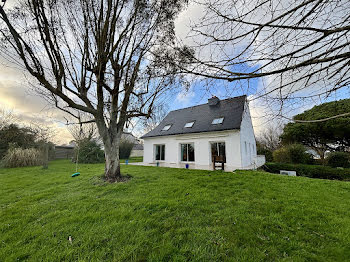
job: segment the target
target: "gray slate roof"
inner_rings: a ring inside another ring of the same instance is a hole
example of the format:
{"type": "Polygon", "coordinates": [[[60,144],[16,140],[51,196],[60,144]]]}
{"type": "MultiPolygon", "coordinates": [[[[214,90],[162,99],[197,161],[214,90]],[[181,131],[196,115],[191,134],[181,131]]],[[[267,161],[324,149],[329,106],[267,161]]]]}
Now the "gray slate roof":
{"type": "Polygon", "coordinates": [[[208,103],[200,105],[168,112],[169,113],[157,127],[140,138],[156,137],[159,136],[166,136],[180,134],[197,133],[228,130],[240,129],[241,122],[244,109],[244,105],[246,100],[246,96],[241,96],[222,100],[216,105],[210,107],[208,103]],[[224,117],[224,120],[222,124],[214,125],[211,124],[214,118],[224,117]],[[184,128],[185,124],[194,121],[195,122],[192,128],[184,128]],[[166,131],[161,130],[167,125],[172,125],[170,129],[166,131]]]}

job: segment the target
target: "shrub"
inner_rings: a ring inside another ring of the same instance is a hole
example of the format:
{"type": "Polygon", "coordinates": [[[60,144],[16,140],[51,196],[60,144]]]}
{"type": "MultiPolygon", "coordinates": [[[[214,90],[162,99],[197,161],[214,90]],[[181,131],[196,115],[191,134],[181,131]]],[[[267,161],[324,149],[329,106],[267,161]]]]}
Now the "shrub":
{"type": "Polygon", "coordinates": [[[16,148],[10,147],[10,148],[7,152],[3,158],[2,162],[4,167],[14,168],[15,167],[37,166],[41,165],[43,160],[42,153],[40,150],[32,148],[28,149],[16,148]]]}
{"type": "Polygon", "coordinates": [[[350,167],[350,160],[349,153],[343,152],[333,152],[332,154],[331,152],[327,158],[327,165],[331,166],[332,167],[343,167],[345,168],[350,167]]]}
{"type": "Polygon", "coordinates": [[[290,163],[291,161],[288,151],[286,147],[283,147],[278,149],[273,152],[273,160],[274,162],[283,163],[290,163]]]}
{"type": "Polygon", "coordinates": [[[314,165],[296,164],[274,163],[266,163],[263,167],[264,170],[271,173],[280,173],[280,170],[296,171],[297,176],[301,176],[313,178],[327,179],[350,180],[350,169],[338,169],[326,166],[314,165]]]}
{"type": "Polygon", "coordinates": [[[134,143],[130,141],[127,139],[122,139],[120,143],[119,153],[120,155],[120,159],[127,159],[129,158],[133,147],[134,147],[134,143]]]}
{"type": "Polygon", "coordinates": [[[14,145],[18,148],[31,148],[35,147],[35,143],[36,137],[35,133],[29,128],[22,128],[15,124],[11,124],[6,126],[5,126],[1,129],[0,130],[0,159],[3,158],[12,145],[14,145]]]}
{"type": "Polygon", "coordinates": [[[307,153],[305,148],[303,145],[299,144],[290,144],[274,151],[273,154],[273,159],[275,162],[284,163],[300,163],[304,164],[308,163],[312,163],[312,158],[311,154],[307,153]]]}
{"type": "Polygon", "coordinates": [[[267,162],[272,162],[273,160],[273,152],[270,150],[266,148],[258,148],[257,150],[257,154],[260,155],[265,155],[265,158],[267,162]]]}
{"type": "Polygon", "coordinates": [[[92,141],[86,140],[79,142],[79,147],[77,147],[75,151],[74,162],[79,151],[79,160],[78,158],[79,163],[102,163],[105,161],[104,156],[104,151],[100,149],[102,148],[95,142],[97,141],[90,140],[92,141]]]}

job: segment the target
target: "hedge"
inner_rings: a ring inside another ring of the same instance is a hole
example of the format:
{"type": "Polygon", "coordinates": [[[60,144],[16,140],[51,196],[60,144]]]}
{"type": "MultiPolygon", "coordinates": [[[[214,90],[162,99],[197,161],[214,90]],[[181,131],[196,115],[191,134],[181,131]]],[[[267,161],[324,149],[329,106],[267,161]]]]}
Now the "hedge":
{"type": "Polygon", "coordinates": [[[340,167],[349,168],[350,166],[350,154],[346,152],[331,152],[327,157],[327,165],[333,167],[340,167]]]}
{"type": "Polygon", "coordinates": [[[129,139],[121,139],[120,143],[119,148],[120,159],[129,159],[131,152],[134,146],[134,144],[133,142],[128,140],[129,139]]]}
{"type": "Polygon", "coordinates": [[[313,178],[327,179],[346,180],[350,181],[350,169],[345,169],[333,168],[328,166],[297,164],[272,163],[267,163],[261,168],[266,171],[272,173],[280,173],[280,170],[296,171],[297,176],[301,176],[313,178]]]}

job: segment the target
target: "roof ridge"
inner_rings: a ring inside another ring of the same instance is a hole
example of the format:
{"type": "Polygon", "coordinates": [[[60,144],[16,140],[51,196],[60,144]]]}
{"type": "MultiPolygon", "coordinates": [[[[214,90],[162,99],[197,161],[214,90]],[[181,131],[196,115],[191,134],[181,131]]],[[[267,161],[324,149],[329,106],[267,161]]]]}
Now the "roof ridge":
{"type": "MultiPolygon", "coordinates": [[[[208,102],[206,103],[197,105],[183,108],[172,110],[168,113],[170,113],[175,111],[179,111],[183,110],[197,107],[207,105],[208,103],[208,102]]],[[[243,97],[247,97],[247,95],[240,95],[242,96],[238,96],[224,99],[220,99],[220,101],[225,101],[239,98],[243,97]]]]}

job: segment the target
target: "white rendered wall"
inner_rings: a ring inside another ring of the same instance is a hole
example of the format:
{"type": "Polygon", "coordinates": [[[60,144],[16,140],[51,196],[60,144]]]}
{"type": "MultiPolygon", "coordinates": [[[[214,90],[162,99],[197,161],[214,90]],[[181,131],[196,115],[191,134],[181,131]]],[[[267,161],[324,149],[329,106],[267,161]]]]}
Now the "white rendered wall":
{"type": "Polygon", "coordinates": [[[241,156],[242,162],[241,164],[242,168],[253,168],[256,163],[257,154],[256,147],[256,142],[255,138],[254,131],[251,119],[249,107],[247,103],[245,103],[245,107],[244,112],[242,118],[241,126],[240,139],[241,148],[242,148],[241,152],[241,156]]]}
{"type": "Polygon", "coordinates": [[[242,168],[241,163],[240,139],[239,130],[231,130],[229,131],[209,132],[194,134],[187,134],[168,136],[149,138],[144,138],[144,163],[150,164],[159,162],[161,166],[180,167],[185,167],[185,163],[189,163],[190,168],[212,170],[211,153],[211,142],[225,142],[226,158],[225,170],[230,171],[240,168],[242,168]],[[181,162],[181,153],[180,148],[181,144],[185,144],[188,143],[193,143],[195,152],[195,162],[181,162]],[[160,144],[165,144],[165,161],[155,161],[155,145],[160,144]]]}

